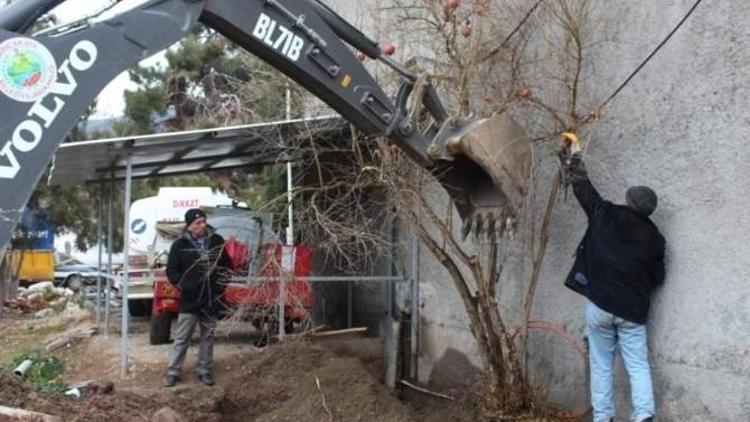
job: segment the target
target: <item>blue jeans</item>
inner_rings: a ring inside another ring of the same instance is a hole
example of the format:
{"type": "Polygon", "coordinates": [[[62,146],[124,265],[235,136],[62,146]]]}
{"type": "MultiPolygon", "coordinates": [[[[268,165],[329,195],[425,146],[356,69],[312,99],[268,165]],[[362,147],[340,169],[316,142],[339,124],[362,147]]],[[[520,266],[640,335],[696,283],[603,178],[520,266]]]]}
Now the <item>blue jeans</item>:
{"type": "Polygon", "coordinates": [[[618,347],[630,380],[632,407],[633,405],[632,421],[639,422],[656,414],[648,354],[646,326],[627,321],[601,309],[589,301],[586,307],[586,318],[588,331],[591,386],[591,399],[593,410],[594,422],[609,421],[615,415],[614,406],[613,379],[616,347],[618,347]]]}

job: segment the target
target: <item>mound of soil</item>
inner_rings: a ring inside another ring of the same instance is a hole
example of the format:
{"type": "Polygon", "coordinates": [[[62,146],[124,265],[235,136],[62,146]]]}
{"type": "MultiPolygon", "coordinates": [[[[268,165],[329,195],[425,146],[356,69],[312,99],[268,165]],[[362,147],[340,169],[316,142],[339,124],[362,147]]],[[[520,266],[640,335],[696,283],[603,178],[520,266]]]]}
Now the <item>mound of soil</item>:
{"type": "Polygon", "coordinates": [[[413,421],[411,410],[390,393],[363,365],[358,358],[337,355],[331,351],[318,345],[302,341],[293,341],[271,347],[266,354],[241,357],[245,362],[239,370],[226,375],[227,406],[224,415],[226,421],[245,421],[249,420],[266,421],[331,420],[364,421],[413,421]]]}
{"type": "MultiPolygon", "coordinates": [[[[44,394],[35,392],[14,375],[0,372],[0,401],[3,405],[60,416],[66,421],[149,421],[153,414],[164,407],[172,407],[187,421],[272,421],[329,420],[398,422],[414,420],[412,410],[389,392],[358,358],[339,354],[329,348],[303,340],[291,340],[259,350],[252,346],[234,347],[235,353],[219,353],[215,365],[216,388],[202,386],[189,376],[192,369],[191,358],[186,364],[182,383],[173,388],[161,387],[164,363],[140,361],[138,374],[125,380],[115,380],[115,391],[111,394],[87,395],[77,399],[59,394],[44,394]]],[[[100,375],[116,373],[116,367],[106,369],[102,366],[117,365],[117,360],[101,349],[103,338],[94,337],[91,342],[99,348],[98,362],[92,366],[91,353],[86,350],[91,344],[81,344],[67,351],[65,359],[67,367],[82,368],[81,373],[66,372],[66,376],[73,379],[92,375],[89,370],[94,365],[100,375]]],[[[233,346],[217,344],[217,348],[233,346]]],[[[195,353],[195,346],[188,353],[195,353]]]]}

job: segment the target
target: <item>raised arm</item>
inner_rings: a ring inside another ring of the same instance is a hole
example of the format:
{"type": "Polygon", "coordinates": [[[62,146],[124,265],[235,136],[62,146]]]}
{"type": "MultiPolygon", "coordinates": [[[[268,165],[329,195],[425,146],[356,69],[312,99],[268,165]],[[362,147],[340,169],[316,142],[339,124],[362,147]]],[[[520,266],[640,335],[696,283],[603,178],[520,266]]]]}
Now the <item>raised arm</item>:
{"type": "Polygon", "coordinates": [[[577,200],[587,215],[589,219],[597,213],[605,202],[601,196],[592,184],[589,178],[587,170],[580,151],[570,153],[570,150],[564,150],[560,156],[562,166],[563,178],[563,183],[572,185],[577,200]]]}

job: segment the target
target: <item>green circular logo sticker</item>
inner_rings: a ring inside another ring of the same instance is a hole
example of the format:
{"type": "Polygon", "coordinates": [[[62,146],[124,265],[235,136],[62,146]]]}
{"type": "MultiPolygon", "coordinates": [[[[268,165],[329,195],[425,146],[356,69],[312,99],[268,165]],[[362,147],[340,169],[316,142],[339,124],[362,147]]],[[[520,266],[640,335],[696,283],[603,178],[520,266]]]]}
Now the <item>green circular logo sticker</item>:
{"type": "Polygon", "coordinates": [[[39,42],[29,38],[13,38],[0,43],[0,91],[11,99],[22,102],[34,102],[43,97],[48,93],[56,80],[57,70],[54,58],[47,48],[39,42]]]}

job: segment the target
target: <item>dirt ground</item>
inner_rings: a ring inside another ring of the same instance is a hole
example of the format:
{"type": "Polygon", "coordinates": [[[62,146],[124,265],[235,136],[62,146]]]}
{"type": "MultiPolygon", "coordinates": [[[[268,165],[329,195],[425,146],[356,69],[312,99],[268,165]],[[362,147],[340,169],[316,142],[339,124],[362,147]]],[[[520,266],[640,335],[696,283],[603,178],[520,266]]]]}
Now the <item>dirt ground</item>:
{"type": "MultiPolygon", "coordinates": [[[[196,361],[197,347],[191,347],[183,371],[182,382],[172,389],[162,387],[169,345],[154,346],[148,345],[148,324],[145,319],[133,320],[129,338],[129,376],[120,378],[120,353],[121,339],[118,333],[71,339],[70,345],[54,351],[65,363],[64,380],[70,384],[87,380],[110,380],[116,385],[112,394],[85,394],[81,399],[35,392],[7,370],[0,371],[0,405],[26,409],[60,416],[66,421],[149,421],[154,413],[166,406],[176,410],[185,421],[439,421],[473,420],[471,405],[460,398],[455,402],[428,397],[412,392],[404,393],[405,402],[381,383],[382,366],[380,341],[376,338],[350,335],[310,340],[297,337],[259,349],[254,346],[255,333],[244,327],[224,327],[215,347],[215,387],[201,386],[191,374],[196,361]]],[[[75,332],[85,332],[93,325],[90,319],[37,321],[6,313],[0,323],[0,363],[4,364],[15,354],[44,347],[47,343],[75,332]]]]}

